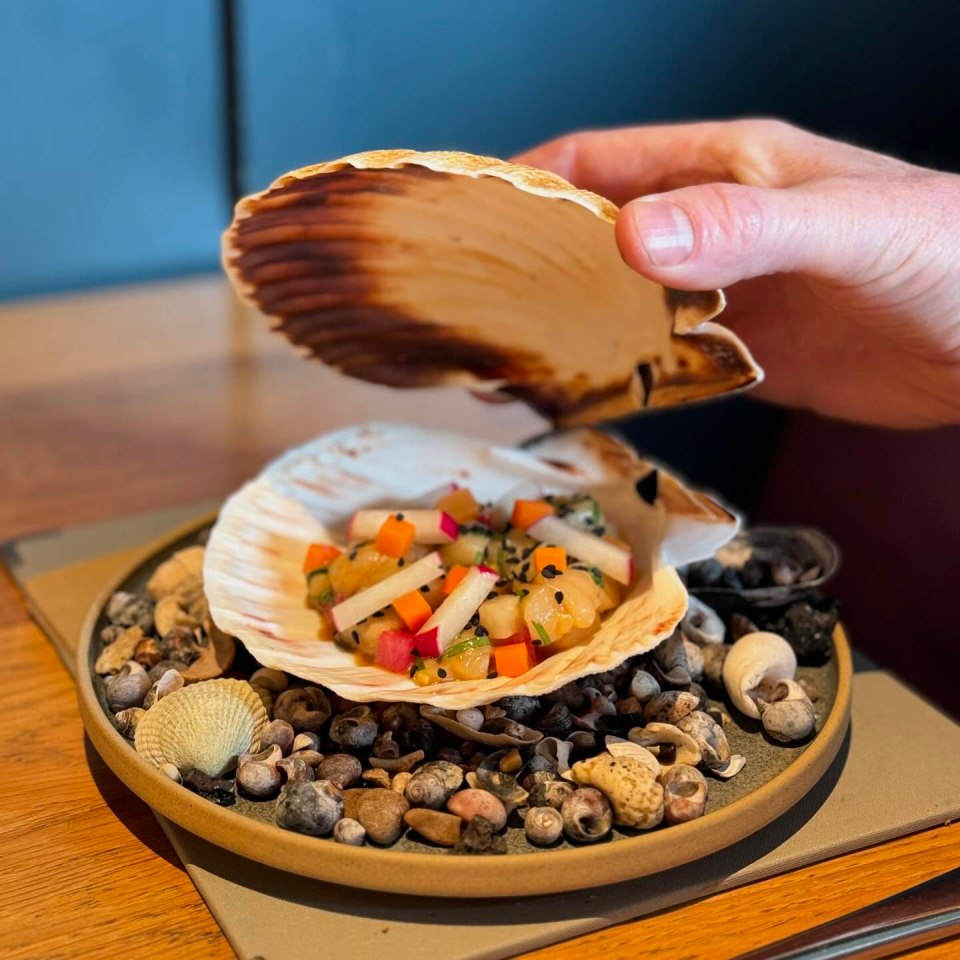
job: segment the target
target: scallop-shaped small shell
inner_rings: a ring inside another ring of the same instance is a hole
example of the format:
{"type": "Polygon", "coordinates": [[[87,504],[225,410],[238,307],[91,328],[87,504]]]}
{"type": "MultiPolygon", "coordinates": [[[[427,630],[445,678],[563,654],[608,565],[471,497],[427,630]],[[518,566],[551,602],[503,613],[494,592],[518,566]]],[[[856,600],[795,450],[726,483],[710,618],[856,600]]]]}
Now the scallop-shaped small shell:
{"type": "Polygon", "coordinates": [[[606,736],[605,743],[607,752],[619,759],[627,757],[638,761],[649,768],[653,774],[658,777],[661,772],[661,766],[655,755],[645,747],[632,741],[610,736],[606,736]]]}
{"type": "Polygon", "coordinates": [[[543,733],[528,727],[522,727],[523,734],[519,737],[504,733],[494,733],[477,729],[471,725],[465,724],[457,719],[454,711],[445,710],[425,704],[420,707],[421,716],[463,740],[477,742],[496,747],[523,747],[538,743],[543,739],[543,733]]]}
{"type": "Polygon", "coordinates": [[[768,632],[758,632],[743,636],[733,644],[723,664],[723,680],[726,691],[737,708],[744,714],[755,719],[760,719],[760,713],[754,698],[757,688],[764,683],[773,684],[779,681],[794,678],[797,667],[796,655],[788,642],[781,636],[768,632]]]}
{"type": "Polygon", "coordinates": [[[261,733],[267,723],[267,716],[259,697],[247,682],[230,679],[219,679],[187,686],[158,701],[143,717],[137,725],[135,743],[138,753],[155,766],[170,762],[182,770],[198,770],[211,777],[218,777],[234,766],[239,755],[256,751],[261,733]]]}

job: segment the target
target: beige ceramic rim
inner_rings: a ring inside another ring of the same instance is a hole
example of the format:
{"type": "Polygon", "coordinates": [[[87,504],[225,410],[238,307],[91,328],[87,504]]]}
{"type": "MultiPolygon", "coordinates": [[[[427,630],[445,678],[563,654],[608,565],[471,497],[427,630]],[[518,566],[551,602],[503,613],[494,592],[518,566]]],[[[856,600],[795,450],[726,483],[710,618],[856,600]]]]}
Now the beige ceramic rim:
{"type": "Polygon", "coordinates": [[[539,895],[594,887],[654,874],[715,853],[752,834],[783,814],[817,784],[839,751],[848,729],[852,689],[852,659],[847,639],[839,627],[834,638],[838,680],[835,704],[814,741],[784,772],[745,797],[703,818],[663,830],[589,847],[487,857],[411,853],[367,846],[358,848],[283,830],[222,808],[176,784],[140,758],[108,720],[94,692],[90,661],[91,642],[100,612],[115,589],[156,554],[213,521],[212,515],[177,529],[151,545],[102,591],[83,624],[78,651],[78,700],[83,721],[94,747],[116,775],[156,812],[194,834],[247,859],[303,876],[344,885],[394,893],[442,897],[491,897],[539,895]]]}

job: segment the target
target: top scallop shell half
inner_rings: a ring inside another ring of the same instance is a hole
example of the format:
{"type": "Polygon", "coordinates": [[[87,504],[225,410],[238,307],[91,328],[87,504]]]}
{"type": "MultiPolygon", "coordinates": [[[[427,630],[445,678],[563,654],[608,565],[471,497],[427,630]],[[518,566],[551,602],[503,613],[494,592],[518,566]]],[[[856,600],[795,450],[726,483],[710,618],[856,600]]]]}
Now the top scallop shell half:
{"type": "Polygon", "coordinates": [[[486,703],[510,694],[540,695],[578,677],[610,669],[630,656],[649,650],[672,632],[686,610],[687,596],[672,566],[709,556],[736,532],[739,520],[705,495],[688,490],[666,472],[638,459],[632,450],[605,434],[585,429],[566,430],[524,449],[503,448],[453,434],[404,425],[374,423],[322,436],[282,456],[227,501],[210,536],[205,557],[204,580],[213,620],[221,630],[239,638],[260,663],[321,684],[353,701],[408,701],[455,709],[486,703]],[[496,501],[527,480],[546,492],[592,491],[635,554],[639,578],[588,644],[553,655],[520,677],[462,681],[419,688],[408,676],[361,664],[332,642],[317,640],[318,614],[306,606],[302,561],[310,542],[343,542],[346,523],[356,509],[379,506],[400,507],[451,481],[464,485],[482,502],[496,501]]]}
{"type": "Polygon", "coordinates": [[[690,292],[665,288],[635,273],[622,261],[613,236],[618,207],[543,170],[464,153],[385,150],[354,155],[288,172],[263,192],[241,199],[223,239],[223,264],[240,295],[270,317],[294,344],[349,376],[399,387],[456,384],[513,394],[558,424],[592,423],[649,407],[667,406],[745,388],[762,380],[762,372],[736,335],[712,320],[725,306],[722,291],[690,292]]]}

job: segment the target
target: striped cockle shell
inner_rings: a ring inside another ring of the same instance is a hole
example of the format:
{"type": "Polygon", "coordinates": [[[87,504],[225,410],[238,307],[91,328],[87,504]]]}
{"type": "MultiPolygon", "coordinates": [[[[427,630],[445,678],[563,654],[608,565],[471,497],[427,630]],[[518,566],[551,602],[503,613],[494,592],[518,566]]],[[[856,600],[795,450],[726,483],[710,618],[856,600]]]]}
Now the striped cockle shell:
{"type": "Polygon", "coordinates": [[[138,753],[158,768],[172,762],[180,771],[197,770],[211,777],[218,777],[234,767],[239,755],[257,752],[261,733],[269,720],[259,696],[247,682],[233,679],[215,679],[186,686],[160,700],[146,712],[137,725],[134,744],[138,753]]]}
{"type": "Polygon", "coordinates": [[[270,317],[291,342],[348,376],[398,387],[456,384],[501,391],[522,399],[556,424],[593,423],[649,407],[666,406],[742,389],[761,381],[762,372],[734,333],[712,320],[725,306],[722,291],[683,291],[666,288],[638,274],[622,260],[613,234],[618,208],[607,199],[574,186],[551,172],[490,158],[452,151],[375,150],[305,167],[284,175],[262,192],[241,199],[223,239],[223,266],[241,296],[270,317]]]}
{"type": "Polygon", "coordinates": [[[405,425],[373,423],[322,436],[282,456],[226,502],[208,541],[204,577],[213,621],[225,632],[240,639],[260,664],[318,683],[355,702],[408,701],[453,710],[490,702],[510,694],[540,695],[582,676],[613,668],[629,656],[645,652],[670,635],[686,610],[686,592],[671,565],[709,556],[737,530],[737,518],[704,495],[689,490],[660,468],[656,496],[638,494],[635,481],[649,476],[654,467],[608,435],[585,429],[570,430],[524,449],[502,448],[458,435],[405,425]],[[387,505],[399,507],[452,480],[471,489],[478,501],[494,501],[527,480],[545,492],[591,491],[633,550],[639,572],[637,580],[587,644],[557,653],[521,676],[417,686],[408,676],[361,664],[333,643],[318,640],[319,614],[306,606],[302,562],[311,542],[343,543],[347,521],[356,509],[387,505]]]}

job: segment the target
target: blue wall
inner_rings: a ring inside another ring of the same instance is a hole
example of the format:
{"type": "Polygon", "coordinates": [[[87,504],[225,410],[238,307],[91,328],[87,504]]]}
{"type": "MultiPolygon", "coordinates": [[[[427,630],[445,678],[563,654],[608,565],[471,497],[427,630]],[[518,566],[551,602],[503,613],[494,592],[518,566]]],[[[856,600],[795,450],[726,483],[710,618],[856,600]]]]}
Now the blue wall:
{"type": "MultiPolygon", "coordinates": [[[[290,167],[374,146],[456,147],[502,155],[575,127],[744,114],[777,114],[816,129],[935,164],[957,167],[958,7],[931,0],[877,4],[862,0],[727,0],[471,0],[236,0],[243,189],[256,190],[290,167]]],[[[219,233],[229,216],[220,4],[213,0],[14,0],[0,5],[0,298],[216,268],[219,233]]]]}

